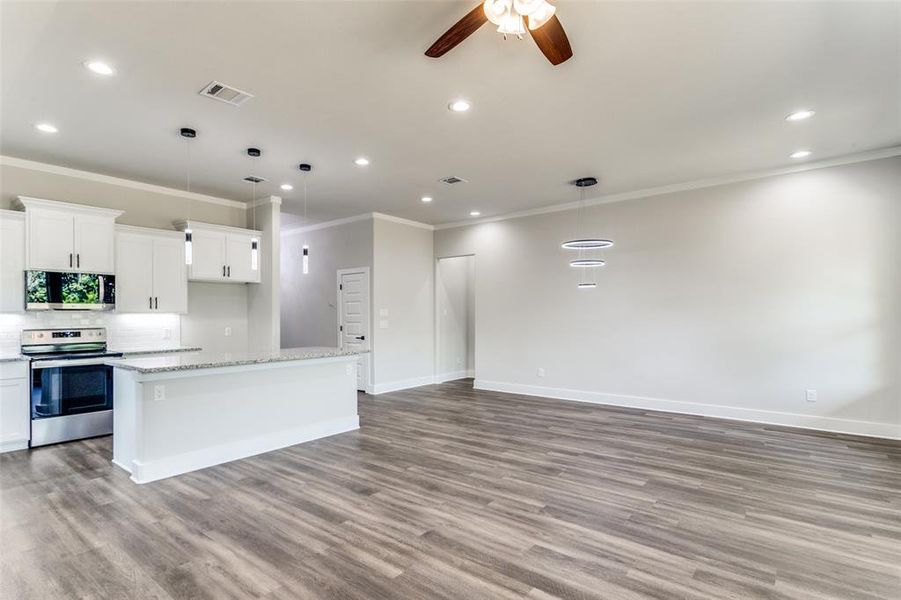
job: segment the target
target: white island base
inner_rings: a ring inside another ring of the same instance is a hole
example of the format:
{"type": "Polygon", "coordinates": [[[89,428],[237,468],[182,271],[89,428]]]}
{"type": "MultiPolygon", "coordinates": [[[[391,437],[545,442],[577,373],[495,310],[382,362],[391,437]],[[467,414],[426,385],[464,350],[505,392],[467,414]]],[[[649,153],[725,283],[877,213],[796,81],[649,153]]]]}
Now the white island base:
{"type": "Polygon", "coordinates": [[[114,416],[113,463],[131,473],[131,479],[138,483],[146,483],[359,428],[355,369],[356,355],[348,355],[206,368],[160,371],[140,370],[141,359],[114,362],[114,416]]]}

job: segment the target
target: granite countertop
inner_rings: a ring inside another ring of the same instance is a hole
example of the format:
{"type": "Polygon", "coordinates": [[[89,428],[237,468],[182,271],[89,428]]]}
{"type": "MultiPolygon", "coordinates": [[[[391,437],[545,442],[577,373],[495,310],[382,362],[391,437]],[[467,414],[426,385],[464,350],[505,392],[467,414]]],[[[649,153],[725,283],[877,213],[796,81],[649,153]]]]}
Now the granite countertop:
{"type": "Polygon", "coordinates": [[[347,351],[332,347],[302,347],[263,352],[249,352],[219,353],[210,351],[183,353],[171,353],[167,355],[129,358],[115,358],[107,360],[105,364],[118,368],[145,374],[237,366],[292,361],[296,361],[356,355],[361,353],[356,351],[347,351]]]}
{"type": "Polygon", "coordinates": [[[149,349],[151,348],[127,349],[110,348],[110,352],[118,352],[122,353],[128,357],[134,356],[156,354],[165,354],[187,352],[197,352],[202,351],[202,347],[174,347],[176,348],[149,349]]]}

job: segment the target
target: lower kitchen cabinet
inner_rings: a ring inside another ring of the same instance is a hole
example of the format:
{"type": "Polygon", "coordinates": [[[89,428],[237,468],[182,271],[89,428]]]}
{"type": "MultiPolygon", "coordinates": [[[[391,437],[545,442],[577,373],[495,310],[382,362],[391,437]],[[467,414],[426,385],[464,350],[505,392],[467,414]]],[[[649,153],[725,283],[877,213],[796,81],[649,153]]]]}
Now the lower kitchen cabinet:
{"type": "Polygon", "coordinates": [[[5,452],[27,448],[30,440],[30,412],[28,370],[28,363],[24,361],[9,361],[0,363],[0,452],[5,452]]]}
{"type": "Polygon", "coordinates": [[[116,235],[116,311],[122,313],[150,313],[154,312],[187,313],[187,278],[184,237],[182,233],[118,225],[116,235]]]}

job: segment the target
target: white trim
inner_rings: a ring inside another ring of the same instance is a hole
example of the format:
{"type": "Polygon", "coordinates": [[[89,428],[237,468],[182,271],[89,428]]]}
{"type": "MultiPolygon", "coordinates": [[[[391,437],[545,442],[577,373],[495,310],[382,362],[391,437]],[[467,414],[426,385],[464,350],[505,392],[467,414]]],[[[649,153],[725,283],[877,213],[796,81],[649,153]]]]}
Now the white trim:
{"type": "Polygon", "coordinates": [[[254,208],[260,206],[272,204],[273,205],[282,205],[282,197],[271,195],[246,204],[247,208],[254,208]]]}
{"type": "Polygon", "coordinates": [[[359,429],[359,418],[355,416],[336,419],[327,422],[293,428],[286,430],[189,452],[171,457],[145,462],[134,460],[131,465],[125,465],[118,462],[113,463],[132,473],[131,478],[134,482],[142,484],[260,454],[330,436],[359,429]]]}
{"type": "MultiPolygon", "coordinates": [[[[710,178],[601,196],[585,200],[584,206],[591,206],[712,187],[782,175],[894,157],[901,156],[901,145],[888,148],[864,152],[826,160],[748,173],[710,178]]],[[[496,216],[444,223],[433,226],[435,230],[455,228],[570,210],[577,209],[580,202],[577,201],[508,213],[496,216]]]]}
{"type": "Polygon", "coordinates": [[[5,219],[11,219],[15,220],[24,221],[25,219],[25,212],[23,211],[12,210],[4,209],[0,209],[0,218],[5,219]]]}
{"type": "Polygon", "coordinates": [[[458,370],[458,371],[442,373],[436,374],[434,382],[435,384],[451,381],[468,378],[472,376],[471,372],[467,370],[458,370]]]}
{"type": "Polygon", "coordinates": [[[0,442],[0,453],[4,453],[9,452],[27,449],[29,446],[29,440],[24,438],[19,438],[21,439],[7,440],[0,442]]]}
{"type": "Polygon", "coordinates": [[[373,385],[373,389],[372,394],[376,395],[386,393],[433,384],[434,382],[434,375],[420,377],[377,384],[373,385]]]}
{"type": "Polygon", "coordinates": [[[364,352],[369,355],[363,359],[367,369],[366,379],[363,392],[370,394],[374,392],[372,387],[374,358],[373,360],[372,316],[373,309],[371,296],[372,292],[370,270],[368,266],[361,267],[340,269],[336,270],[336,329],[339,350],[344,350],[344,342],[341,330],[341,319],[343,311],[343,302],[341,286],[341,278],[343,274],[363,273],[366,277],[366,283],[369,315],[366,333],[369,348],[364,352]]]}
{"type": "Polygon", "coordinates": [[[189,220],[179,220],[172,223],[179,231],[183,231],[189,227],[193,231],[201,230],[216,231],[227,233],[231,233],[247,235],[255,235],[262,237],[264,232],[259,230],[214,224],[189,220]]]}
{"type": "Polygon", "coordinates": [[[473,388],[477,389],[590,403],[710,417],[856,435],[892,439],[901,439],[901,425],[877,422],[843,419],[832,417],[763,410],[644,397],[521,384],[476,379],[473,388]]]}
{"type": "Polygon", "coordinates": [[[435,227],[432,225],[416,221],[376,212],[371,213],[373,218],[397,223],[428,230],[434,230],[435,227]]]}
{"type": "Polygon", "coordinates": [[[206,195],[147,183],[49,164],[4,155],[0,155],[0,165],[77,178],[85,180],[145,191],[186,198],[192,200],[247,210],[247,204],[243,202],[206,195]]]}
{"type": "Polygon", "coordinates": [[[156,237],[160,237],[164,236],[183,240],[184,236],[183,232],[172,230],[166,230],[130,225],[116,224],[115,229],[116,233],[125,233],[129,234],[151,236],[156,237]]]}
{"type": "Polygon", "coordinates": [[[299,227],[287,228],[280,231],[280,236],[285,236],[298,234],[310,231],[338,226],[354,222],[373,219],[373,213],[366,213],[350,217],[333,220],[311,225],[299,227]]]}
{"type": "Polygon", "coordinates": [[[17,196],[17,203],[27,210],[31,208],[49,210],[60,210],[106,216],[115,219],[122,215],[125,211],[113,209],[94,207],[92,206],[25,196],[17,196]]]}

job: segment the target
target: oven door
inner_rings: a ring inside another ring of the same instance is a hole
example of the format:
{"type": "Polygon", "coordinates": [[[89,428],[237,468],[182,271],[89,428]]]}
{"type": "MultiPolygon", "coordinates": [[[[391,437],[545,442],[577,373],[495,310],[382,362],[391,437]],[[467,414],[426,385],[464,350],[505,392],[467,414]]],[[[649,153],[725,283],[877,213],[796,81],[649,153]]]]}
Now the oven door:
{"type": "Polygon", "coordinates": [[[102,364],[95,359],[83,360],[40,360],[32,362],[31,393],[31,404],[32,420],[109,410],[113,409],[113,368],[102,364]]]}

